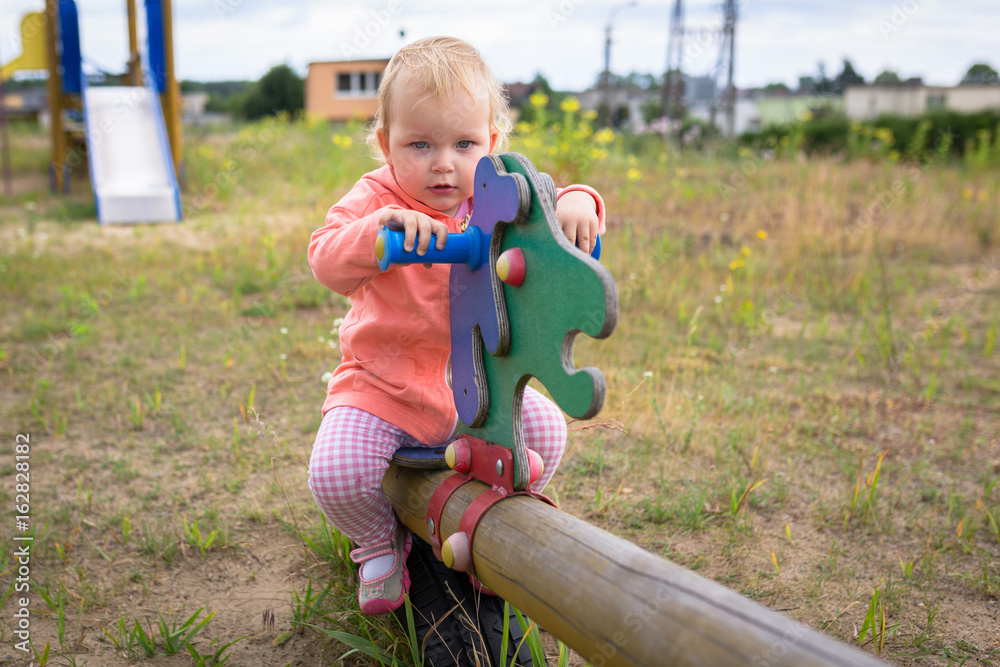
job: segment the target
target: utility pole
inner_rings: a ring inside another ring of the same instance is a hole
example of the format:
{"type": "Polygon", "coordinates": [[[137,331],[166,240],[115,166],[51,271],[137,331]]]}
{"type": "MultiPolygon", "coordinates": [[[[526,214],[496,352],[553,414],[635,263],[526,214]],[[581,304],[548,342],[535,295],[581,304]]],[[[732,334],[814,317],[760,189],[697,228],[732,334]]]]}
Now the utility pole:
{"type": "Polygon", "coordinates": [[[610,126],[613,122],[613,111],[611,105],[611,86],[610,57],[613,25],[616,14],[621,10],[632,7],[638,4],[637,0],[632,0],[632,2],[622,3],[613,7],[609,14],[605,32],[604,59],[604,69],[601,79],[601,104],[603,111],[598,120],[601,125],[610,126]]]}
{"type": "Polygon", "coordinates": [[[13,196],[11,167],[10,166],[9,141],[7,129],[6,106],[4,86],[2,74],[0,77],[0,161],[2,161],[2,172],[4,191],[5,196],[9,198],[13,196]]]}
{"type": "Polygon", "coordinates": [[[735,122],[735,113],[736,91],[734,84],[735,40],[736,13],[735,0],[727,0],[726,17],[726,24],[725,28],[729,51],[728,71],[726,93],[727,133],[731,138],[734,134],[735,122]]]}
{"type": "Polygon", "coordinates": [[[684,87],[682,66],[683,62],[683,47],[684,29],[683,6],[682,0],[676,0],[671,15],[668,41],[666,71],[665,71],[661,97],[661,104],[664,117],[671,121],[678,121],[683,119],[684,113],[684,87]]]}
{"type": "Polygon", "coordinates": [[[726,85],[721,94],[716,96],[716,101],[712,104],[710,119],[711,124],[715,124],[717,110],[721,98],[721,106],[726,116],[726,134],[731,137],[734,133],[735,123],[735,106],[736,90],[733,82],[734,74],[735,48],[734,39],[737,16],[735,4],[735,0],[726,0],[724,7],[724,18],[723,37],[719,52],[715,75],[716,82],[724,64],[728,60],[728,68],[726,85]]]}

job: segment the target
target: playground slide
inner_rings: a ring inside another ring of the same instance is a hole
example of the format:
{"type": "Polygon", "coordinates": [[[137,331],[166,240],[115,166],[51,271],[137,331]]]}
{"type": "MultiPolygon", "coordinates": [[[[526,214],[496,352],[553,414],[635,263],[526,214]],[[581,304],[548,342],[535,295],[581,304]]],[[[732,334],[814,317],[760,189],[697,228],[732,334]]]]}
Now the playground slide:
{"type": "Polygon", "coordinates": [[[89,162],[99,221],[103,223],[129,223],[179,221],[181,217],[180,197],[159,100],[155,90],[148,87],[90,87],[84,84],[83,99],[89,162]]]}

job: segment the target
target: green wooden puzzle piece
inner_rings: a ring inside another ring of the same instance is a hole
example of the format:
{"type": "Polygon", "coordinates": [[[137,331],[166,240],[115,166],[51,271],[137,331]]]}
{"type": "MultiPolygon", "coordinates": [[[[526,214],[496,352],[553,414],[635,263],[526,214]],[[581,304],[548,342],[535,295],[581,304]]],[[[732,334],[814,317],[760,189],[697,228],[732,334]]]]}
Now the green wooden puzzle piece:
{"type": "MultiPolygon", "coordinates": [[[[515,462],[514,485],[517,490],[528,487],[528,466],[521,421],[521,407],[524,389],[531,376],[538,379],[563,411],[576,418],[587,419],[598,413],[604,403],[606,382],[602,373],[594,367],[575,368],[573,364],[573,342],[577,333],[582,332],[594,338],[607,338],[617,322],[618,298],[616,284],[607,269],[585,253],[572,246],[561,230],[555,215],[555,188],[549,175],[538,172],[525,157],[514,153],[506,153],[500,156],[508,172],[522,174],[528,181],[532,193],[530,213],[522,223],[505,226],[503,231],[502,250],[520,248],[524,254],[526,269],[524,283],[518,287],[503,285],[510,331],[510,346],[502,356],[482,355],[481,377],[476,382],[485,382],[490,398],[488,415],[475,429],[461,423],[460,431],[513,449],[515,462]]],[[[462,307],[453,298],[452,307],[462,307]]]]}

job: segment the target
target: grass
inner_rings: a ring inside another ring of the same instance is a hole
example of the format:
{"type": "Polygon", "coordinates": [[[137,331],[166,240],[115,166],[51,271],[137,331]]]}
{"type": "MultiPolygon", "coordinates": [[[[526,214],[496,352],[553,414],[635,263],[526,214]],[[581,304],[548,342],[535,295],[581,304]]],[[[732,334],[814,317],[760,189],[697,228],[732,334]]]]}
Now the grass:
{"type": "MultiPolygon", "coordinates": [[[[529,128],[513,145],[564,184],[570,177],[593,184],[604,195],[610,214],[603,261],[618,281],[621,312],[618,329],[608,341],[577,340],[575,363],[600,367],[609,381],[605,411],[591,424],[572,424],[567,453],[550,489],[562,508],[841,639],[902,665],[939,660],[997,662],[991,629],[975,619],[992,618],[1000,591],[1000,383],[996,342],[1000,310],[1000,177],[994,164],[904,166],[887,160],[759,159],[752,174],[733,180],[741,164],[722,151],[685,155],[650,142],[627,155],[622,140],[602,135],[588,153],[547,149],[554,137],[529,128]]],[[[361,637],[383,661],[418,662],[404,630],[390,620],[358,616],[348,544],[320,518],[308,490],[306,467],[328,373],[340,359],[334,323],[350,305],[314,282],[304,251],[326,210],[371,164],[358,127],[280,121],[186,132],[185,222],[177,226],[97,227],[86,174],[74,174],[70,196],[53,197],[46,192],[44,134],[12,128],[16,193],[0,205],[0,377],[0,419],[31,437],[32,573],[49,598],[32,599],[34,647],[49,663],[126,665],[102,627],[143,656],[140,630],[161,654],[167,640],[142,618],[187,619],[199,608],[220,610],[179,652],[210,665],[270,651],[271,663],[333,664],[350,649],[332,638],[361,637]]],[[[0,461],[0,499],[15,502],[14,460],[0,461]]],[[[11,586],[12,548],[2,547],[0,586],[11,586]]],[[[345,664],[374,664],[373,652],[343,657],[345,664]]],[[[560,660],[560,646],[547,642],[549,660],[560,660]]]]}

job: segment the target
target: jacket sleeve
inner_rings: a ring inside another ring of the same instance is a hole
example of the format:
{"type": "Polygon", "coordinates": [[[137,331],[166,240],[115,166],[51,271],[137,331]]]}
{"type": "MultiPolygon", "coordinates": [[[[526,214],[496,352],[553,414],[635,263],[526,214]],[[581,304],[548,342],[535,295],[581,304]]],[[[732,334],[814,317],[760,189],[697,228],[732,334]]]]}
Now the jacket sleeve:
{"type": "Polygon", "coordinates": [[[358,184],[327,212],[325,226],[312,233],[308,250],[308,259],[315,278],[322,284],[333,291],[348,297],[380,273],[375,254],[375,241],[378,230],[378,219],[384,208],[402,208],[394,204],[385,205],[382,198],[363,182],[358,184]]]}
{"type": "Polygon", "coordinates": [[[606,232],[605,215],[605,206],[603,200],[598,192],[590,186],[578,184],[573,184],[561,189],[557,190],[557,202],[560,197],[569,192],[576,191],[584,192],[592,196],[595,202],[599,225],[598,229],[598,233],[602,235],[606,232]]]}

